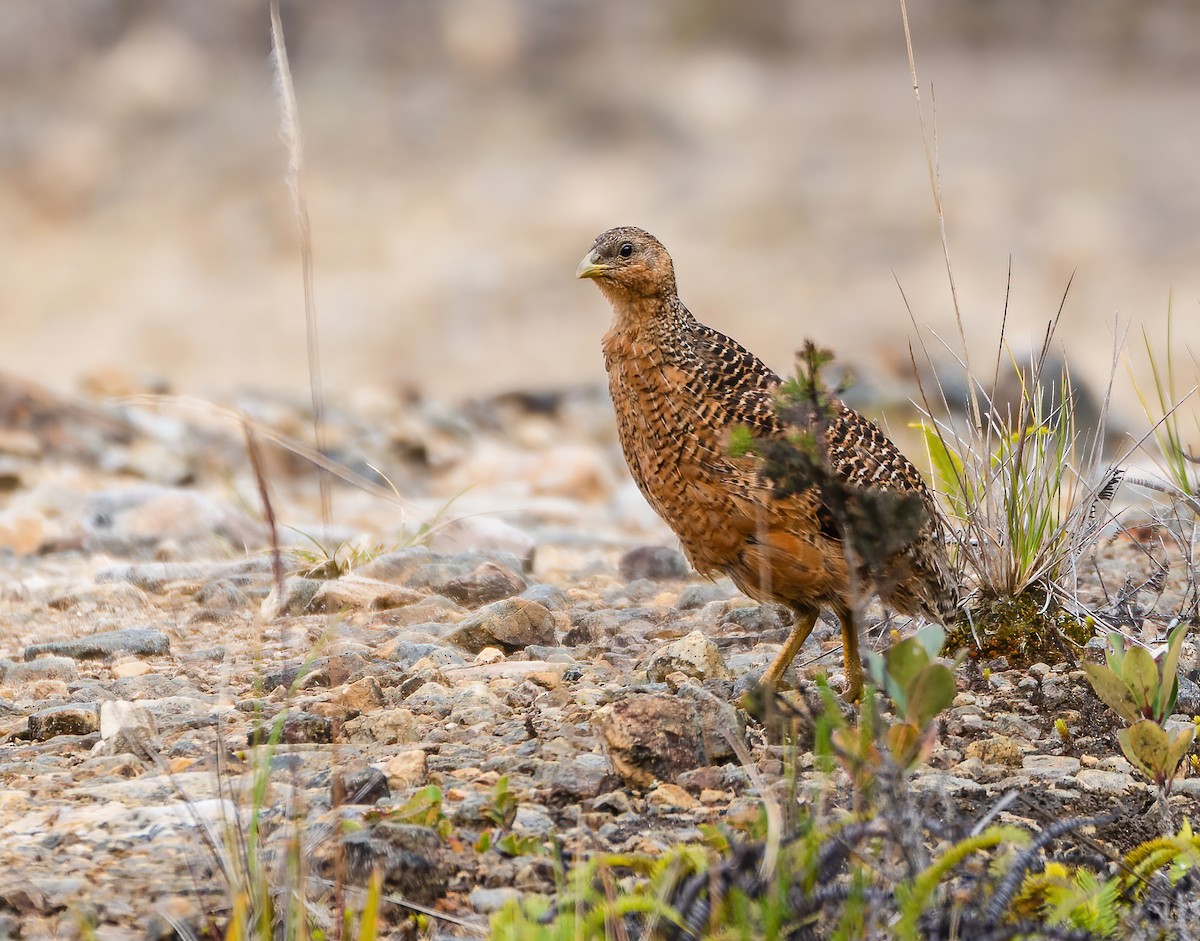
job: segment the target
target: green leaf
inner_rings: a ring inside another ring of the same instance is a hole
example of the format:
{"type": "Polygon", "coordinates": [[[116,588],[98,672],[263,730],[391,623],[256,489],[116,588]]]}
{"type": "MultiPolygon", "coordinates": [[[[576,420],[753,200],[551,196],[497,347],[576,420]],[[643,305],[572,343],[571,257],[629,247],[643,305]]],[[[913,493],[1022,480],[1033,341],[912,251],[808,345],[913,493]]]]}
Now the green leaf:
{"type": "Polygon", "coordinates": [[[1160,687],[1160,678],[1157,664],[1147,649],[1141,646],[1133,646],[1126,651],[1122,672],[1122,678],[1129,689],[1140,713],[1145,717],[1152,715],[1153,709],[1160,687]]]}
{"type": "Polygon", "coordinates": [[[1196,725],[1188,725],[1169,729],[1167,733],[1169,741],[1164,767],[1168,778],[1173,778],[1180,765],[1191,746],[1196,734],[1196,725]]]}
{"type": "Polygon", "coordinates": [[[885,652],[887,674],[907,695],[914,678],[930,663],[930,656],[915,636],[896,643],[885,652]]]}
{"type": "Polygon", "coordinates": [[[946,632],[940,625],[930,624],[923,627],[913,634],[913,639],[924,648],[930,660],[936,659],[939,655],[945,642],[946,632]]]}
{"type": "Polygon", "coordinates": [[[1168,776],[1165,768],[1171,749],[1167,733],[1154,720],[1144,719],[1118,732],[1118,740],[1126,757],[1154,782],[1159,783],[1168,776]]]}
{"type": "Polygon", "coordinates": [[[1161,678],[1159,695],[1154,704],[1156,718],[1161,722],[1172,713],[1178,693],[1178,664],[1187,630],[1187,623],[1182,621],[1169,635],[1168,647],[1161,664],[1161,678]]]}
{"type": "Polygon", "coordinates": [[[1123,661],[1125,653],[1125,641],[1122,634],[1115,632],[1111,632],[1108,637],[1108,649],[1106,657],[1109,668],[1119,675],[1121,674],[1123,661]]]}
{"type": "Polygon", "coordinates": [[[1100,664],[1085,662],[1083,666],[1088,679],[1098,697],[1126,721],[1132,723],[1142,718],[1127,686],[1116,672],[1100,664]]]}
{"type": "Polygon", "coordinates": [[[908,691],[908,717],[923,727],[953,702],[957,689],[953,672],[943,664],[935,663],[929,665],[916,676],[908,691]]]}

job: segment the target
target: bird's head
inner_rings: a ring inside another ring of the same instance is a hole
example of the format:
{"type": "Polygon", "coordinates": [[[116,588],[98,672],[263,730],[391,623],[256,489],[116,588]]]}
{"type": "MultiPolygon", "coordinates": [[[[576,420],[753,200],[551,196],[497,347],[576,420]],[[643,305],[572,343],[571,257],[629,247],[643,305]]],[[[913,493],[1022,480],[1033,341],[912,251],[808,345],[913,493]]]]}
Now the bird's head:
{"type": "Polygon", "coordinates": [[[613,302],[642,298],[667,297],[676,292],[673,263],[665,248],[654,236],[637,227],[626,226],[609,229],[597,237],[591,250],[581,262],[575,277],[593,279],[604,294],[613,302]]]}

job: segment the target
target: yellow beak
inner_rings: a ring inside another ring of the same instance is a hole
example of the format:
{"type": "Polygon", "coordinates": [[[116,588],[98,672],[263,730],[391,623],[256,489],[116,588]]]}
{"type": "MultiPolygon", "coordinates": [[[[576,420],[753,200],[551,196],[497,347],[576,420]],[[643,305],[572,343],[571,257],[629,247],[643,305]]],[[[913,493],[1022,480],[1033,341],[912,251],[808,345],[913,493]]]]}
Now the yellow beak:
{"type": "Polygon", "coordinates": [[[597,258],[597,254],[594,249],[586,255],[580,263],[576,271],[576,278],[581,279],[593,279],[599,277],[612,266],[598,263],[597,258]]]}

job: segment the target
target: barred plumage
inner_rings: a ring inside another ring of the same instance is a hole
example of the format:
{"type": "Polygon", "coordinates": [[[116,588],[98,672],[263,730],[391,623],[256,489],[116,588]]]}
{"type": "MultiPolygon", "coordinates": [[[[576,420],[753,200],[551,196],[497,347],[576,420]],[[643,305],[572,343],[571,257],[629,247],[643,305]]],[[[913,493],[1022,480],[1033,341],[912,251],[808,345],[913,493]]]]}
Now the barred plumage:
{"type": "MultiPolygon", "coordinates": [[[[697,321],[678,298],[672,259],[654,237],[636,227],[619,227],[600,234],[576,275],[594,279],[613,307],[614,319],[602,345],[622,448],[633,477],[652,507],[675,530],[692,565],[704,575],[727,574],[750,597],[787,604],[796,615],[793,632],[763,679],[776,685],[808,636],[822,607],[832,608],[842,622],[849,697],[861,693],[862,665],[858,655],[852,584],[862,585],[862,571],[850,572],[838,529],[816,486],[784,495],[763,475],[761,461],[730,455],[729,439],[735,427],[747,427],[757,439],[777,439],[789,431],[776,403],[781,379],[742,345],[697,321]]],[[[932,497],[917,470],[875,424],[842,404],[824,426],[825,456],[835,476],[852,487],[916,494],[928,513],[917,537],[890,561],[891,577],[865,584],[898,610],[945,622],[954,611],[957,594],[932,497]]]]}

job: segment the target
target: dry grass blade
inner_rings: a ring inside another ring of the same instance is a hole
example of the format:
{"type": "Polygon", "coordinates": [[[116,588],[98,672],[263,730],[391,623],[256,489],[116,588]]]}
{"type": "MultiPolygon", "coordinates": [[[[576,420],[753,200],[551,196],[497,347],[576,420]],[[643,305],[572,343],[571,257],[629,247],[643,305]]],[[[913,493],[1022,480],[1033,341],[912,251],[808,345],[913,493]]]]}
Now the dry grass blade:
{"type": "Polygon", "coordinates": [[[278,597],[284,598],[284,575],[276,519],[264,470],[259,447],[254,435],[253,429],[248,417],[243,416],[242,424],[251,465],[258,489],[270,538],[272,562],[272,573],[278,597]]]}
{"type": "MultiPolygon", "coordinates": [[[[315,298],[313,283],[313,258],[311,229],[303,185],[303,144],[299,114],[280,17],[278,0],[270,0],[272,51],[281,116],[281,129],[289,157],[286,180],[299,230],[305,312],[306,342],[313,417],[314,442],[318,451],[324,454],[326,449],[325,432],[325,409],[320,365],[315,298]]],[[[318,474],[323,525],[328,528],[332,519],[331,488],[328,474],[322,469],[318,474]]]]}

